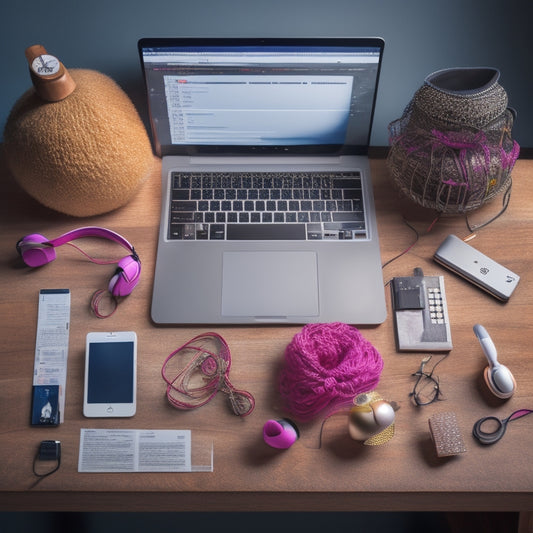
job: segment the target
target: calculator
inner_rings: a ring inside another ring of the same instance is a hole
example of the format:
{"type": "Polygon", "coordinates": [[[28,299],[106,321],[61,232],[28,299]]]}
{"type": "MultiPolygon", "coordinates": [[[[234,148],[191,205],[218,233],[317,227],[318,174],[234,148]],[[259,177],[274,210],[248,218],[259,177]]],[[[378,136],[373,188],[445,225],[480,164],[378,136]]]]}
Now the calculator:
{"type": "Polygon", "coordinates": [[[391,294],[394,317],[396,343],[398,351],[448,351],[453,349],[443,276],[425,276],[420,268],[415,268],[413,276],[399,277],[393,277],[391,284],[391,294]]]}

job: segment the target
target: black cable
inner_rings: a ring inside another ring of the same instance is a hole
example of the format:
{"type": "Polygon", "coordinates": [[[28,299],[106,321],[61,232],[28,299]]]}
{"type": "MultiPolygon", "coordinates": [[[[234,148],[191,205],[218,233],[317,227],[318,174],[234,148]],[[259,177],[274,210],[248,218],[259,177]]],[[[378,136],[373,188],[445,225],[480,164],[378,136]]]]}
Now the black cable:
{"type": "Polygon", "coordinates": [[[483,223],[475,225],[471,225],[468,219],[468,213],[465,213],[465,221],[468,228],[471,232],[473,232],[484,227],[488,225],[494,221],[502,215],[506,210],[509,204],[510,200],[512,185],[512,181],[511,179],[509,184],[503,196],[502,203],[502,209],[494,216],[487,221],[483,223]]]}
{"type": "Polygon", "coordinates": [[[49,476],[59,469],[61,462],[61,446],[59,441],[46,440],[48,441],[42,441],[36,454],[33,463],[33,472],[37,477],[42,478],[49,476]],[[56,460],[56,467],[45,473],[37,473],[36,466],[38,460],[44,461],[49,460],[56,460]]]}
{"type": "Polygon", "coordinates": [[[418,231],[404,218],[406,217],[401,217],[403,218],[403,222],[414,232],[416,237],[413,243],[407,248],[396,256],[387,261],[383,264],[382,265],[382,269],[402,256],[412,249],[412,247],[418,242],[420,235],[418,231]]]}

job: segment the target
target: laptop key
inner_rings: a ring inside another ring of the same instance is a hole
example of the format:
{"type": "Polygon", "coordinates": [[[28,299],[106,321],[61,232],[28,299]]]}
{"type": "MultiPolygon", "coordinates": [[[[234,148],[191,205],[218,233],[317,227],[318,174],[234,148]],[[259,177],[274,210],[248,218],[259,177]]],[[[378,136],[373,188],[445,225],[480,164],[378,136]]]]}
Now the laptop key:
{"type": "Polygon", "coordinates": [[[288,224],[264,223],[256,224],[251,223],[247,224],[228,224],[226,228],[227,230],[227,240],[306,240],[306,229],[305,224],[288,224]]]}
{"type": "Polygon", "coordinates": [[[207,240],[208,238],[208,225],[202,224],[197,224],[196,227],[196,240],[207,240]]]}
{"type": "Polygon", "coordinates": [[[192,212],[196,210],[197,206],[197,202],[195,201],[173,201],[171,207],[172,213],[179,212],[192,212]]]}
{"type": "Polygon", "coordinates": [[[353,221],[351,222],[338,222],[324,223],[324,230],[331,231],[355,230],[359,230],[364,229],[364,224],[360,222],[353,221]]]}
{"type": "Polygon", "coordinates": [[[173,189],[172,192],[172,200],[189,200],[189,189],[173,189]]]}
{"type": "Polygon", "coordinates": [[[362,200],[362,190],[360,189],[344,189],[343,192],[344,195],[344,199],[349,200],[362,200]]]}
{"type": "Polygon", "coordinates": [[[183,237],[183,233],[184,225],[182,224],[172,224],[170,225],[169,234],[169,238],[172,239],[181,240],[183,237]]]}
{"type": "Polygon", "coordinates": [[[360,178],[334,178],[332,186],[335,189],[361,189],[361,182],[360,178]]]}
{"type": "Polygon", "coordinates": [[[335,222],[349,222],[353,221],[364,222],[364,214],[360,212],[361,213],[353,212],[332,212],[332,220],[335,222]]]}
{"type": "Polygon", "coordinates": [[[177,213],[172,213],[171,220],[172,224],[176,223],[180,223],[195,222],[195,214],[192,212],[175,212],[177,213]]]}
{"type": "Polygon", "coordinates": [[[223,240],[224,238],[224,225],[212,224],[209,228],[209,238],[212,240],[223,240]]]}

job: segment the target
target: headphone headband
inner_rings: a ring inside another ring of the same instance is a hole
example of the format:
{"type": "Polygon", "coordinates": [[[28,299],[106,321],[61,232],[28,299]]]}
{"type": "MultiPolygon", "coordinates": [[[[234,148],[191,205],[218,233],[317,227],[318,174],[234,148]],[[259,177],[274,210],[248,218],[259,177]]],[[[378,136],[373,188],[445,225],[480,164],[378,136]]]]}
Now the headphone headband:
{"type": "MultiPolygon", "coordinates": [[[[129,250],[130,254],[118,261],[118,266],[108,285],[108,290],[114,299],[116,309],[116,302],[118,297],[126,296],[131,293],[139,281],[141,268],[140,260],[134,248],[129,241],[117,233],[105,228],[94,226],[87,226],[70,231],[54,239],[49,240],[41,234],[31,234],[19,240],[16,247],[26,265],[33,267],[39,267],[51,262],[56,258],[55,248],[74,240],[87,237],[96,237],[110,240],[129,250]]],[[[97,310],[101,295],[106,291],[97,291],[92,300],[92,309],[98,317],[103,318],[110,315],[103,315],[97,310]]],[[[76,246],[72,244],[93,262],[103,264],[99,261],[92,258],[76,246]]]]}
{"type": "Polygon", "coordinates": [[[54,239],[49,240],[47,244],[53,247],[57,247],[67,243],[67,242],[87,237],[93,237],[109,239],[119,244],[130,251],[134,250],[133,246],[123,237],[114,231],[104,228],[96,226],[87,226],[72,230],[54,239]]]}

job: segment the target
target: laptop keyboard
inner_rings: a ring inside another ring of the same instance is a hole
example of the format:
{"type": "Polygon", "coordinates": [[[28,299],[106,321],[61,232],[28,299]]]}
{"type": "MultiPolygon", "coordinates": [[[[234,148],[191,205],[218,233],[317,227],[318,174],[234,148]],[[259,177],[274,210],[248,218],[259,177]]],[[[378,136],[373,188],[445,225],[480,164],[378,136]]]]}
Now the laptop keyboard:
{"type": "Polygon", "coordinates": [[[336,173],[230,173],[173,172],[169,214],[168,238],[175,240],[357,240],[367,238],[360,172],[336,173]]]}

